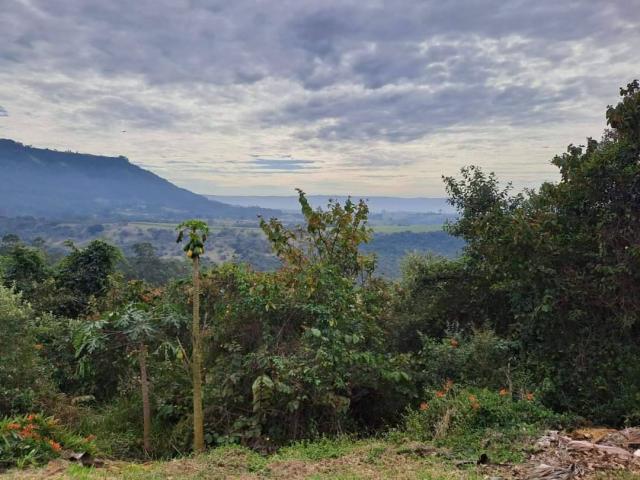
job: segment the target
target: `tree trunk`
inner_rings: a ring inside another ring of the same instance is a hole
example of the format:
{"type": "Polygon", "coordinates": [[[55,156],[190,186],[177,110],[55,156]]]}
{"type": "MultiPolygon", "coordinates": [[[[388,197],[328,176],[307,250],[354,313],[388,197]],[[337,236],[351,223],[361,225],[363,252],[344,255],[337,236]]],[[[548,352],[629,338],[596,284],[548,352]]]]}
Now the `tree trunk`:
{"type": "Polygon", "coordinates": [[[149,396],[149,391],[147,369],[146,359],[147,357],[147,345],[141,344],[138,352],[140,369],[141,387],[143,410],[143,446],[144,450],[147,455],[151,452],[150,434],[151,430],[151,412],[149,396]]]}
{"type": "Polygon", "coordinates": [[[200,324],[199,300],[200,292],[199,258],[195,257],[193,261],[193,309],[192,332],[192,360],[193,406],[194,428],[194,451],[199,452],[204,451],[204,425],[202,395],[202,334],[200,324]]]}

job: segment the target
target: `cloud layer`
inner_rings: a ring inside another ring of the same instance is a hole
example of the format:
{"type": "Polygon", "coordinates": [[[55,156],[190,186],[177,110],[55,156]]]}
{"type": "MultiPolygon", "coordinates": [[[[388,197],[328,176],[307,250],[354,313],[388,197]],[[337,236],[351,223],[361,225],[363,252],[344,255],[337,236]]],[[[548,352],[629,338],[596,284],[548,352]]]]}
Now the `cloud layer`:
{"type": "Polygon", "coordinates": [[[0,13],[0,134],[31,144],[100,153],[123,154],[186,187],[206,193],[289,193],[294,185],[319,193],[442,195],[440,175],[454,173],[462,164],[480,164],[525,187],[556,177],[547,160],[567,144],[601,133],[605,105],[616,101],[617,87],[640,75],[640,9],[627,0],[599,2],[437,0],[370,1],[251,1],[159,0],[88,2],[81,0],[12,0],[0,13]],[[264,151],[282,153],[275,156],[255,156],[264,151]]]}

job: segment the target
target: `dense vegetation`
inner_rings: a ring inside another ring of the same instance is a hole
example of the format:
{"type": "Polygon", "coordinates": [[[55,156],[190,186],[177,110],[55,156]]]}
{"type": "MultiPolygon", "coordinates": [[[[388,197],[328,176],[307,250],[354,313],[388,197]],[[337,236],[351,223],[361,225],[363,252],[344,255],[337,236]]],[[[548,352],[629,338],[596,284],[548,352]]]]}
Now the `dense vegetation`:
{"type": "MultiPolygon", "coordinates": [[[[178,455],[194,447],[239,444],[267,452],[291,442],[346,433],[367,434],[399,428],[410,437],[437,441],[465,437],[465,449],[480,444],[488,429],[500,429],[502,443],[555,422],[587,421],[615,426],[640,422],[640,214],[640,86],[636,81],[621,90],[622,102],[606,111],[609,128],[599,142],[589,138],[586,147],[573,146],[552,161],[560,168],[561,181],[515,196],[492,176],[475,167],[464,168],[460,177],[444,179],[453,205],[459,210],[459,220],[446,228],[466,243],[462,257],[452,259],[415,254],[406,258],[402,280],[393,283],[376,276],[376,258],[360,247],[371,239],[366,202],[330,202],[326,209],[312,209],[302,191],[299,200],[304,221],[297,228],[271,218],[260,225],[280,264],[274,271],[257,271],[241,262],[199,267],[199,258],[212,243],[204,223],[184,223],[187,256],[194,262],[191,280],[182,269],[171,282],[160,274],[150,283],[117,272],[120,250],[97,239],[54,262],[48,262],[40,250],[21,244],[15,236],[3,239],[0,318],[3,340],[0,352],[0,416],[17,416],[37,411],[60,418],[65,434],[92,434],[103,453],[122,457],[178,455]]],[[[5,466],[24,462],[22,453],[0,456],[5,466]]],[[[0,435],[23,438],[6,426],[18,420],[1,423],[0,435]]],[[[148,249],[141,249],[138,268],[142,268],[148,249]]]]}
{"type": "MultiPolygon", "coordinates": [[[[174,232],[175,222],[112,221],[107,219],[99,223],[96,218],[75,221],[69,220],[61,221],[30,217],[0,217],[0,235],[17,235],[22,242],[42,250],[50,261],[54,262],[66,254],[68,248],[66,244],[69,239],[79,245],[85,245],[96,239],[104,240],[121,249],[127,260],[117,267],[130,277],[157,282],[158,275],[142,276],[145,272],[134,269],[142,256],[147,267],[155,262],[158,274],[163,268],[174,274],[161,276],[165,281],[177,277],[176,273],[184,273],[181,249],[176,245],[174,232]]],[[[388,214],[382,223],[369,222],[374,230],[373,239],[362,248],[370,253],[375,253],[378,259],[376,274],[390,278],[399,278],[401,274],[401,264],[404,256],[413,252],[428,252],[447,257],[454,257],[460,254],[465,241],[442,231],[442,225],[448,217],[444,215],[437,215],[438,224],[414,224],[407,222],[404,214],[388,214]]],[[[220,221],[208,218],[211,242],[203,257],[203,261],[217,263],[234,262],[247,263],[257,270],[275,270],[279,263],[262,231],[258,227],[257,221],[220,221]]],[[[302,221],[301,215],[287,215],[285,223],[292,226],[302,221]]],[[[416,221],[425,221],[424,215],[419,215],[416,221]]]]}

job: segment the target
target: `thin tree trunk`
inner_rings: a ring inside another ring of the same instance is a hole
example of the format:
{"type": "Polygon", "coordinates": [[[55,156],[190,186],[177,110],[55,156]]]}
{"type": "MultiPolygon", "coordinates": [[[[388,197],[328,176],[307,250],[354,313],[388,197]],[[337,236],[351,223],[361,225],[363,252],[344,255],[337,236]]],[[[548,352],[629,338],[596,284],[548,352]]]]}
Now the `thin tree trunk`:
{"type": "Polygon", "coordinates": [[[150,434],[151,430],[151,412],[149,396],[149,391],[147,369],[146,359],[147,357],[147,345],[141,344],[138,352],[139,360],[141,383],[141,387],[143,410],[143,446],[145,454],[149,454],[151,450],[150,434]]]}
{"type": "Polygon", "coordinates": [[[199,300],[200,292],[199,258],[195,257],[193,261],[193,310],[192,333],[192,349],[193,347],[192,362],[193,402],[194,432],[194,451],[199,452],[204,451],[204,425],[202,395],[202,334],[200,324],[199,300]]]}

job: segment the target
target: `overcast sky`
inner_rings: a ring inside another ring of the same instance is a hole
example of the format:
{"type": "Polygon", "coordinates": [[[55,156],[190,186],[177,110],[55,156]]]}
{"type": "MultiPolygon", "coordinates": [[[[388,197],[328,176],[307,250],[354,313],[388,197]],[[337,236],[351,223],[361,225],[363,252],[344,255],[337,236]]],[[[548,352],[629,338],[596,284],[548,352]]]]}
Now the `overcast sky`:
{"type": "Polygon", "coordinates": [[[640,0],[571,1],[567,0],[483,1],[433,0],[353,1],[129,0],[2,0],[0,11],[0,136],[43,147],[122,156],[200,194],[289,194],[298,186],[312,193],[417,196],[443,196],[441,174],[454,174],[463,164],[478,164],[520,187],[558,178],[548,160],[571,144],[602,133],[606,105],[617,102],[618,88],[640,75],[640,0]]]}

